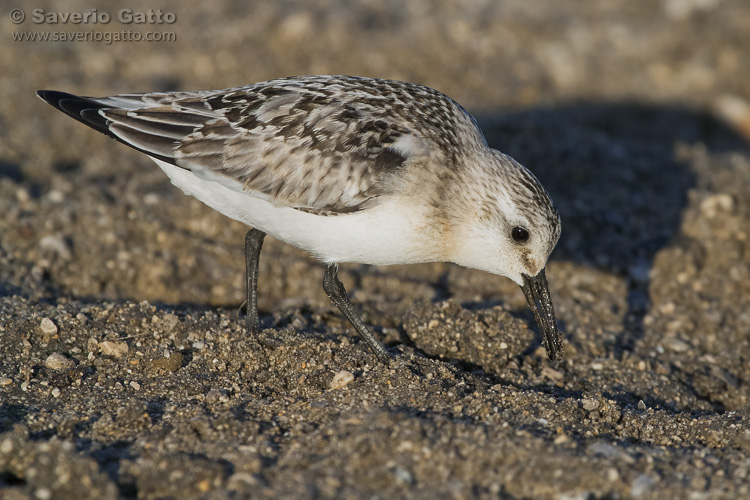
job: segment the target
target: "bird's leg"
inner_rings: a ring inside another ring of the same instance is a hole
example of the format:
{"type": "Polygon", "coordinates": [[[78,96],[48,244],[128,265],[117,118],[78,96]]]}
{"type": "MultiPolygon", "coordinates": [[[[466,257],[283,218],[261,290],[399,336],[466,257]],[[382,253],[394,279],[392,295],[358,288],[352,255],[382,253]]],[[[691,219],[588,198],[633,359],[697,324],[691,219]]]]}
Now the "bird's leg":
{"type": "Polygon", "coordinates": [[[256,335],[260,332],[260,327],[257,303],[257,288],[259,259],[265,233],[254,228],[247,232],[245,239],[246,284],[247,289],[246,302],[246,327],[249,333],[256,335]]]}
{"type": "Polygon", "coordinates": [[[338,265],[334,263],[327,265],[323,280],[323,287],[329,298],[339,309],[355,328],[366,344],[374,353],[379,361],[387,364],[392,358],[382,345],[375,339],[373,335],[355,311],[349,299],[346,291],[343,285],[338,278],[337,273],[338,265]]]}

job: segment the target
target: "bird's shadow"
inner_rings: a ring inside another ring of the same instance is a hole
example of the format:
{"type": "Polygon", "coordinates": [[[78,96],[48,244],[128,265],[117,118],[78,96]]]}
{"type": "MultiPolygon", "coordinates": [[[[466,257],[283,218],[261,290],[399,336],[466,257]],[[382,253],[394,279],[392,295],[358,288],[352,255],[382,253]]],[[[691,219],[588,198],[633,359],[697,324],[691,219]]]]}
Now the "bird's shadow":
{"type": "Polygon", "coordinates": [[[750,147],[747,139],[710,113],[677,106],[650,105],[631,102],[580,102],[559,106],[479,116],[479,121],[490,146],[512,156],[533,171],[550,193],[562,216],[563,235],[552,257],[602,269],[626,278],[628,285],[628,311],[625,316],[622,333],[613,347],[617,356],[630,349],[643,335],[643,317],[650,308],[649,274],[656,252],[676,241],[680,234],[681,215],[687,204],[688,191],[696,185],[696,175],[688,164],[680,160],[676,150],[679,144],[694,145],[702,144],[709,153],[747,151],[750,147]]]}

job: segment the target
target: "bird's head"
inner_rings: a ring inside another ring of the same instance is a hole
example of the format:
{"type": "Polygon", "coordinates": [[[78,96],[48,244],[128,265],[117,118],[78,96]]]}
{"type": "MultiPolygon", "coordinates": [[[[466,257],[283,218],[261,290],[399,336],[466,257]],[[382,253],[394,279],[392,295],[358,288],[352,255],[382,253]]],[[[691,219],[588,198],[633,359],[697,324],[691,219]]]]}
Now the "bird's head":
{"type": "Polygon", "coordinates": [[[477,168],[466,168],[462,175],[474,177],[456,184],[461,187],[451,192],[452,203],[461,208],[453,213],[454,254],[451,260],[457,264],[508,277],[521,287],[540,327],[549,358],[558,359],[562,349],[560,335],[555,325],[554,311],[550,297],[545,272],[545,265],[560,236],[561,228],[560,216],[547,192],[532,173],[508,156],[490,149],[478,162],[477,168]]]}

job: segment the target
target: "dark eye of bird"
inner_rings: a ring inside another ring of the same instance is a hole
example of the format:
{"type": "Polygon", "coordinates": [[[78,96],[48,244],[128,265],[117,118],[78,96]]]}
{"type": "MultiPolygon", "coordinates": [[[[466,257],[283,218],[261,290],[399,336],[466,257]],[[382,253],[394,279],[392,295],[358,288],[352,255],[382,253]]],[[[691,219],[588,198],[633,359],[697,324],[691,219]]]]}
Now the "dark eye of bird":
{"type": "Polygon", "coordinates": [[[529,231],[524,228],[517,226],[512,229],[511,235],[514,241],[520,243],[526,242],[529,238],[529,231]]]}

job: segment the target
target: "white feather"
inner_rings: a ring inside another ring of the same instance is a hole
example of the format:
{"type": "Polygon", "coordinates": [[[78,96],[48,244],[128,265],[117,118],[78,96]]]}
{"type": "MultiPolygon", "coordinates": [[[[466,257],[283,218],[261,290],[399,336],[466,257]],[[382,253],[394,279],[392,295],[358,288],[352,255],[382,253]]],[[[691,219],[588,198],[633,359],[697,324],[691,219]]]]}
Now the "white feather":
{"type": "Polygon", "coordinates": [[[169,177],[174,185],[226,216],[258,229],[282,241],[308,251],[323,262],[330,263],[353,262],[377,265],[388,265],[438,261],[446,259],[437,235],[426,235],[424,225],[418,224],[428,209],[414,204],[413,200],[407,200],[414,210],[405,211],[403,207],[404,200],[396,196],[367,210],[346,214],[321,216],[287,207],[274,206],[270,202],[243,191],[239,181],[236,186],[229,187],[226,180],[217,182],[157,159],[152,158],[169,177]]]}

